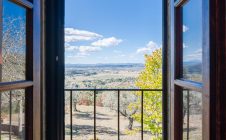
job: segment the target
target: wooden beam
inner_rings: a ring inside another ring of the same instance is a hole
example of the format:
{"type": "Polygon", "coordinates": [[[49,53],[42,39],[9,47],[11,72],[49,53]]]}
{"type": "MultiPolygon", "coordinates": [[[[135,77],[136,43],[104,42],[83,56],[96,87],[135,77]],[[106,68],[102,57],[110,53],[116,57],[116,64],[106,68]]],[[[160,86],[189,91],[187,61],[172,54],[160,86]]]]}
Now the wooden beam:
{"type": "Polygon", "coordinates": [[[25,8],[32,9],[33,8],[33,4],[30,2],[26,0],[9,0],[12,2],[24,7],[25,8]]]}
{"type": "Polygon", "coordinates": [[[195,82],[193,81],[181,80],[178,79],[174,81],[174,84],[178,86],[182,87],[186,89],[192,90],[200,92],[202,92],[202,87],[203,87],[201,83],[195,82]]]}
{"type": "Polygon", "coordinates": [[[17,81],[13,82],[8,82],[0,83],[0,91],[6,91],[18,89],[23,89],[33,86],[33,82],[31,81],[17,81]]]}

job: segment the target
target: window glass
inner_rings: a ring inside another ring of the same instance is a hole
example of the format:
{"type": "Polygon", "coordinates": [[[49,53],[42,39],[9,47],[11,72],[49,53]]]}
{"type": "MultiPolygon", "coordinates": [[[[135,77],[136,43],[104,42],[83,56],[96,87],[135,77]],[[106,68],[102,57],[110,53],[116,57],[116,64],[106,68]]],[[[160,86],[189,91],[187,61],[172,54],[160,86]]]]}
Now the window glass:
{"type": "Polygon", "coordinates": [[[0,80],[3,82],[8,82],[12,81],[25,80],[25,75],[26,53],[26,9],[7,0],[3,0],[3,13],[2,18],[3,16],[2,29],[3,29],[2,38],[0,61],[1,65],[1,70],[0,74],[1,78],[0,80]]]}
{"type": "Polygon", "coordinates": [[[183,12],[183,26],[182,24],[183,32],[183,78],[186,79],[199,82],[202,82],[202,4],[201,0],[190,0],[189,2],[185,4],[182,8],[183,12]]]}
{"type": "Polygon", "coordinates": [[[202,94],[198,92],[186,90],[184,90],[183,95],[183,139],[187,139],[202,140],[202,94]]]}
{"type": "Polygon", "coordinates": [[[0,103],[0,109],[1,121],[0,125],[1,125],[0,135],[0,139],[4,140],[9,139],[16,140],[20,140],[25,139],[25,90],[13,90],[15,91],[11,91],[1,92],[0,95],[1,102],[0,103]]]}

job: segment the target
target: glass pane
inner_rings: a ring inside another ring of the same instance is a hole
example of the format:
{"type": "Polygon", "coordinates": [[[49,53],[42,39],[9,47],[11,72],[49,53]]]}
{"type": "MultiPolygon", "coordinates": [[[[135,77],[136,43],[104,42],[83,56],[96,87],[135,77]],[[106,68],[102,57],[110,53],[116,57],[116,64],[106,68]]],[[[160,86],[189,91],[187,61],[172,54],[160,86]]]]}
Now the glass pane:
{"type": "Polygon", "coordinates": [[[201,0],[191,0],[183,6],[183,27],[182,25],[183,31],[183,78],[194,81],[201,82],[202,82],[202,4],[201,0]]]}
{"type": "Polygon", "coordinates": [[[0,96],[1,96],[1,139],[5,139],[20,140],[25,139],[25,90],[14,90],[16,91],[12,91],[2,92],[0,96]]]}
{"type": "Polygon", "coordinates": [[[189,139],[202,140],[202,94],[198,92],[186,90],[184,90],[183,95],[183,138],[185,139],[189,139]]]}
{"type": "Polygon", "coordinates": [[[1,48],[0,60],[2,72],[1,78],[0,80],[3,82],[15,81],[20,80],[25,80],[25,73],[26,53],[26,9],[15,4],[7,0],[3,0],[3,22],[2,26],[3,32],[1,48]]]}

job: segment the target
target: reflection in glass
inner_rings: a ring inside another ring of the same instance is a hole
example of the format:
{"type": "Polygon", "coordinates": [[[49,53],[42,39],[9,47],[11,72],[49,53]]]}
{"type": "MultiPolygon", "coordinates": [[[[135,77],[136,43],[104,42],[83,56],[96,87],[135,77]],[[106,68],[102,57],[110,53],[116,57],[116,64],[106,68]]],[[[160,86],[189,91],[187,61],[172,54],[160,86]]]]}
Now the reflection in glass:
{"type": "Polygon", "coordinates": [[[3,0],[3,22],[2,26],[3,32],[1,48],[0,63],[3,65],[1,66],[2,72],[1,78],[0,80],[3,82],[15,81],[20,80],[25,80],[25,66],[26,60],[25,62],[26,53],[25,55],[26,49],[26,9],[11,2],[7,0],[3,0]]]}
{"type": "Polygon", "coordinates": [[[183,139],[189,139],[202,140],[202,94],[198,92],[186,90],[184,90],[183,95],[183,139]]]}
{"type": "Polygon", "coordinates": [[[7,139],[11,138],[12,140],[16,139],[15,140],[25,139],[25,90],[14,90],[16,91],[12,91],[2,92],[1,95],[1,139],[7,139]]]}
{"type": "Polygon", "coordinates": [[[191,0],[183,6],[183,27],[182,25],[183,31],[183,78],[194,81],[201,82],[202,82],[202,4],[201,0],[191,0]],[[192,12],[195,11],[195,13],[192,12]]]}

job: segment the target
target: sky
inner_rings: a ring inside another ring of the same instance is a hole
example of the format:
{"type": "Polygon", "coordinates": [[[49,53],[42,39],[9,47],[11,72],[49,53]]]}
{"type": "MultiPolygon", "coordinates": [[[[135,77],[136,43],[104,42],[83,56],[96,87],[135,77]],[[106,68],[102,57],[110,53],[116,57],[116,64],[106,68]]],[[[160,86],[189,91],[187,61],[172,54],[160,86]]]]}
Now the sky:
{"type": "MultiPolygon", "coordinates": [[[[107,63],[144,63],[144,54],[150,54],[154,50],[162,46],[162,0],[65,0],[65,63],[76,64],[80,63],[84,64],[107,63]]],[[[202,61],[202,5],[201,0],[191,0],[183,6],[183,48],[184,62],[193,61],[202,61]]],[[[26,18],[26,12],[24,8],[13,3],[7,0],[3,0],[3,19],[18,17],[26,18]]]]}
{"type": "MultiPolygon", "coordinates": [[[[79,64],[114,63],[144,63],[144,54],[151,54],[156,49],[162,47],[162,0],[65,0],[65,64],[79,64]]],[[[184,13],[183,22],[183,38],[183,62],[197,61],[200,62],[202,59],[202,13],[201,0],[191,0],[183,6],[183,15],[184,13]]]]}
{"type": "Polygon", "coordinates": [[[85,64],[108,63],[144,63],[144,54],[150,54],[154,50],[161,47],[162,41],[162,0],[65,0],[65,64],[85,64]]]}
{"type": "Polygon", "coordinates": [[[202,0],[191,0],[183,6],[183,58],[184,62],[190,62],[190,61],[194,62],[198,62],[202,61],[202,0]]]}

